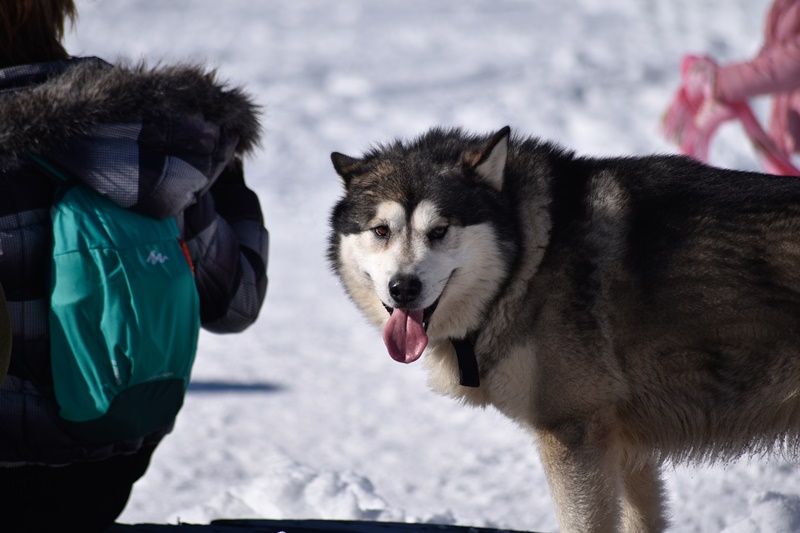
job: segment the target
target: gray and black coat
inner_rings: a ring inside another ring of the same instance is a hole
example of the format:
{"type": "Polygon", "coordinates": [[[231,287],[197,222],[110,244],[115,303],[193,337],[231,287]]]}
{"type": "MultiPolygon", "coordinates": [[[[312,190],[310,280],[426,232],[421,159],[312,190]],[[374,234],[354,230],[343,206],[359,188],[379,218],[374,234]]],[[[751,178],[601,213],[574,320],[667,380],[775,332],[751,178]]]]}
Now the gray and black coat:
{"type": "Polygon", "coordinates": [[[165,435],[163,431],[140,440],[94,445],[74,439],[60,424],[52,388],[48,327],[50,254],[52,245],[50,210],[57,184],[36,170],[27,156],[37,154],[122,206],[157,218],[176,217],[193,259],[201,305],[202,327],[216,333],[239,332],[255,322],[265,296],[268,237],[257,195],[244,184],[241,159],[256,147],[260,130],[257,109],[247,95],[216,80],[214,72],[192,65],[150,68],[141,65],[113,66],[94,57],[0,69],[0,281],[8,299],[13,331],[13,348],[9,373],[0,390],[0,466],[28,464],[60,465],[85,460],[97,460],[153,445],[165,435]]]}

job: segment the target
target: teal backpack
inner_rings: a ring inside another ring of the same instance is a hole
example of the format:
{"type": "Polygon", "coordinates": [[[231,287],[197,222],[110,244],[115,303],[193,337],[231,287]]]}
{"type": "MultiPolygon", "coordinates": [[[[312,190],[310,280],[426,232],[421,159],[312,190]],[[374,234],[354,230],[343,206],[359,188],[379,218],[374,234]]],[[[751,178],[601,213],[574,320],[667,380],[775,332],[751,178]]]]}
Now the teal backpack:
{"type": "Polygon", "coordinates": [[[52,372],[59,415],[72,433],[81,438],[97,442],[139,438],[158,430],[170,428],[183,402],[195,356],[200,326],[199,300],[190,259],[174,218],[159,220],[123,208],[90,188],[76,183],[42,158],[32,157],[38,166],[64,183],[59,186],[51,212],[53,239],[49,325],[52,372]]]}

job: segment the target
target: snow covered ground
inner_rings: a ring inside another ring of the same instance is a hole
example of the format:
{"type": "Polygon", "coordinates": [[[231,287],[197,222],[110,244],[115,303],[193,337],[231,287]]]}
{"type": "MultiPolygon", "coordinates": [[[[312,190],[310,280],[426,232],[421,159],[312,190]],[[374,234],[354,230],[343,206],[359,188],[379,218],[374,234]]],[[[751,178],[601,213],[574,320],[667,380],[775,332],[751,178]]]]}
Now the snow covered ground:
{"type": "MultiPolygon", "coordinates": [[[[434,125],[459,125],[482,132],[506,126],[558,142],[586,155],[617,155],[672,151],[658,135],[658,120],[677,83],[679,58],[686,52],[708,52],[722,61],[746,58],[758,49],[767,0],[562,0],[554,3],[529,0],[255,0],[77,0],[81,19],[66,41],[72,54],[169,62],[207,62],[231,83],[245,85],[264,110],[264,148],[246,164],[248,181],[259,193],[271,235],[268,299],[258,322],[241,336],[203,335],[193,383],[175,429],[155,454],[150,470],[136,486],[121,522],[206,522],[215,518],[333,518],[420,521],[555,532],[557,525],[544,476],[534,448],[522,431],[494,411],[468,409],[428,391],[420,365],[399,365],[388,358],[380,338],[349,302],[325,262],[328,211],[341,193],[328,156],[334,150],[356,155],[371,143],[415,135],[434,125]]],[[[797,468],[778,460],[767,463],[742,461],[724,467],[671,469],[666,473],[676,532],[800,531],[800,491],[797,468]]],[[[724,126],[712,152],[717,164],[739,168],[757,168],[750,149],[736,126],[724,126]]]]}

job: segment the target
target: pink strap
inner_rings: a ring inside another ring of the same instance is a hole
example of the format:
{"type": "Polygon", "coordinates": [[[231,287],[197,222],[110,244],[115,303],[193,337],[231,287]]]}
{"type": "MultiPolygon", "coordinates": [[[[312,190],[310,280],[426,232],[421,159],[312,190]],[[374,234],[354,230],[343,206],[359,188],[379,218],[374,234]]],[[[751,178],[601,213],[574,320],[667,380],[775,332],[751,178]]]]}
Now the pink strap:
{"type": "Polygon", "coordinates": [[[739,102],[732,106],[736,112],[738,120],[742,123],[744,129],[764,167],[769,173],[783,175],[800,176],[800,171],[790,162],[789,158],[777,149],[775,145],[761,126],[750,107],[746,102],[739,102]]]}

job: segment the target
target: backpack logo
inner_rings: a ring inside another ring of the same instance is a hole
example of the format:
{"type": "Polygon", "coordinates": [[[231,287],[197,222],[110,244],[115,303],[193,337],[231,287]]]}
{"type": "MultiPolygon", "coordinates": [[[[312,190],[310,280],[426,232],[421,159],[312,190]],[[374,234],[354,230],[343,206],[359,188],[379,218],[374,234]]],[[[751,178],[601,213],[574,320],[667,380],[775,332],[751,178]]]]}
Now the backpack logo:
{"type": "Polygon", "coordinates": [[[155,250],[151,250],[149,255],[146,260],[146,262],[153,265],[162,264],[166,262],[169,258],[169,257],[160,253],[155,250]]]}

